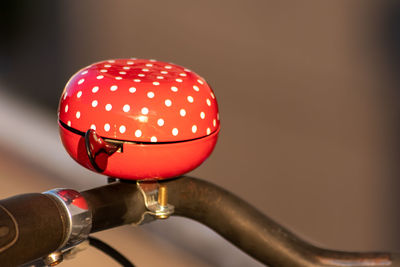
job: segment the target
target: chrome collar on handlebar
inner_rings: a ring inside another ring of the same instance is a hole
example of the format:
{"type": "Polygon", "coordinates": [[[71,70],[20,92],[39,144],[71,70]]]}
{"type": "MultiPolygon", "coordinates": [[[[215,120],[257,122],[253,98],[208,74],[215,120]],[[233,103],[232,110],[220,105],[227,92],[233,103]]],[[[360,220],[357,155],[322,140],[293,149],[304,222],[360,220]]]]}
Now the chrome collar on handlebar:
{"type": "Polygon", "coordinates": [[[43,193],[54,198],[65,210],[68,215],[68,231],[65,239],[63,243],[60,247],[61,251],[67,248],[71,248],[77,245],[87,239],[91,230],[92,224],[92,215],[89,209],[87,202],[83,196],[77,191],[70,189],[54,189],[43,193]]]}

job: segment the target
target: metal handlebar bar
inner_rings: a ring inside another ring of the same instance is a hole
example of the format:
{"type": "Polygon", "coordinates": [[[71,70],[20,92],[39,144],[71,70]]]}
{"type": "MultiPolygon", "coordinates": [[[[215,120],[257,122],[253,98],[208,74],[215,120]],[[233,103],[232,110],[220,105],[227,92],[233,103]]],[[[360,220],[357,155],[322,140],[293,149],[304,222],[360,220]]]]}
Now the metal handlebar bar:
{"type": "MultiPolygon", "coordinates": [[[[355,253],[327,250],[315,247],[301,240],[247,203],[229,192],[217,186],[199,179],[188,177],[179,178],[159,182],[160,187],[168,193],[168,199],[161,199],[173,208],[173,215],[187,217],[202,223],[209,227],[248,254],[261,262],[270,266],[309,266],[313,267],[332,266],[400,266],[400,258],[398,254],[388,253],[355,253]]],[[[68,216],[70,216],[56,199],[47,194],[27,194],[0,200],[0,266],[16,266],[42,257],[57,250],[63,245],[68,234],[68,216]]],[[[143,186],[133,182],[116,182],[104,186],[81,192],[88,205],[92,218],[91,233],[127,224],[139,224],[163,217],[165,213],[154,213],[149,205],[150,201],[143,190],[143,186]]]]}

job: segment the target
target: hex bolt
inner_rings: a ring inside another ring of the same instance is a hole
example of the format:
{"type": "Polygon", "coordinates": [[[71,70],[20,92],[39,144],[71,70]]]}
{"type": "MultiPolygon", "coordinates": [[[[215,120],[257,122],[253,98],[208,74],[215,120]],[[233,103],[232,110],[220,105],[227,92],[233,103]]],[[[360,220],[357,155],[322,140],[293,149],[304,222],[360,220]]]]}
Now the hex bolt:
{"type": "Polygon", "coordinates": [[[63,254],[61,252],[57,251],[46,256],[43,261],[48,266],[55,266],[62,262],[63,260],[63,254]]]}

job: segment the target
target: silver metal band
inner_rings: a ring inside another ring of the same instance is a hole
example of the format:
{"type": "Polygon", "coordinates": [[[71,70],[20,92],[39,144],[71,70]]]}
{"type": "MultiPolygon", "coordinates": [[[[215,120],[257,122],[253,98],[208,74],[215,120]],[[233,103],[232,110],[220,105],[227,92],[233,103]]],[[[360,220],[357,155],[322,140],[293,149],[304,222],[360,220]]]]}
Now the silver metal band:
{"type": "Polygon", "coordinates": [[[62,205],[68,215],[68,230],[66,239],[60,247],[60,249],[71,247],[73,247],[77,245],[88,238],[92,225],[92,215],[90,211],[87,203],[83,196],[77,191],[70,189],[57,188],[43,193],[52,197],[62,205]]]}

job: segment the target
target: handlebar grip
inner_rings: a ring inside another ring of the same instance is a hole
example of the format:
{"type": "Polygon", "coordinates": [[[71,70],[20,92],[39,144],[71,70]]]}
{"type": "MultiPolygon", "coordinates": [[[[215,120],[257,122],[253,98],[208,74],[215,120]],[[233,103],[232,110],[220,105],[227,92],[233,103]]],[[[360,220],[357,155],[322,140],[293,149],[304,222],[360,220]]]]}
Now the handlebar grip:
{"type": "Polygon", "coordinates": [[[0,201],[0,266],[17,266],[34,260],[44,256],[58,249],[63,243],[67,235],[67,224],[68,224],[66,211],[51,197],[44,194],[36,193],[15,196],[0,201]]]}

